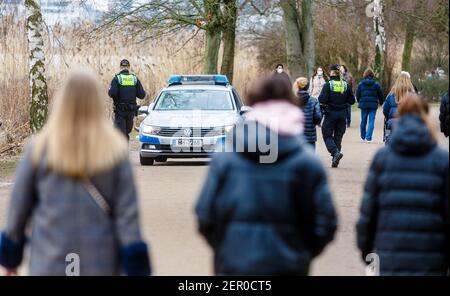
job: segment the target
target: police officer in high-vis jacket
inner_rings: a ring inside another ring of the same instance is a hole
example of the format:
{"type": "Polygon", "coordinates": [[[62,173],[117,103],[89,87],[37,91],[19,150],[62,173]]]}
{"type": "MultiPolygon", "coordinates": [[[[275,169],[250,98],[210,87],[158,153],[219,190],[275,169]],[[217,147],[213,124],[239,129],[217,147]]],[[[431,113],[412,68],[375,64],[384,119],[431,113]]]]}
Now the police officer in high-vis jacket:
{"type": "Polygon", "coordinates": [[[332,65],[330,68],[330,79],[324,86],[318,99],[325,112],[324,120],[322,126],[322,132],[326,147],[332,157],[332,167],[337,168],[343,156],[341,149],[342,139],[346,129],[347,106],[355,104],[355,98],[352,89],[340,76],[339,65],[332,65]]]}
{"type": "Polygon", "coordinates": [[[128,60],[124,59],[120,62],[120,72],[113,77],[108,94],[114,101],[115,124],[129,140],[129,134],[133,128],[133,121],[136,114],[138,106],[136,103],[136,98],[143,99],[146,94],[139,79],[133,74],[129,72],[130,64],[128,60]]]}

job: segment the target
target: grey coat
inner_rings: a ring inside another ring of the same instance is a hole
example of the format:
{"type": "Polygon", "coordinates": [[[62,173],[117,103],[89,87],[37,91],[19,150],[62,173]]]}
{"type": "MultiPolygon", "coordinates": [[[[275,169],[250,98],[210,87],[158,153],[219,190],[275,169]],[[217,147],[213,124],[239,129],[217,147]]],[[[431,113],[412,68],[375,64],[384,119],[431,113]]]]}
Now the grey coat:
{"type": "Polygon", "coordinates": [[[76,253],[80,259],[80,275],[118,275],[122,273],[136,275],[150,274],[150,269],[146,245],[142,241],[139,224],[136,192],[131,165],[127,159],[109,171],[92,178],[92,183],[105,198],[112,209],[113,215],[109,215],[101,209],[79,181],[56,174],[42,166],[33,169],[31,162],[31,149],[27,149],[24,158],[19,166],[10,202],[6,226],[0,246],[0,265],[13,267],[22,258],[12,258],[22,254],[27,225],[31,225],[29,275],[66,275],[66,268],[70,262],[66,262],[66,256],[70,253],[76,253]]]}

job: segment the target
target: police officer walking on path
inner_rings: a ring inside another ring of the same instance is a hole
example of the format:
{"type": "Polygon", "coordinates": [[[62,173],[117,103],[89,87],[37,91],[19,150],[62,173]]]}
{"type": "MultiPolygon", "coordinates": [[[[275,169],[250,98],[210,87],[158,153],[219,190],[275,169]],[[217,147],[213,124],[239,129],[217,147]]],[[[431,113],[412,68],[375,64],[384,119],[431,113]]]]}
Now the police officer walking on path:
{"type": "Polygon", "coordinates": [[[324,109],[325,117],[322,126],[322,133],[325,144],[332,157],[332,167],[337,168],[343,156],[341,149],[342,139],[346,129],[346,124],[347,106],[355,104],[355,98],[352,89],[340,76],[339,65],[332,65],[330,68],[330,79],[324,86],[318,99],[324,109]]]}
{"type": "Polygon", "coordinates": [[[138,107],[136,103],[136,97],[140,99],[144,99],[146,95],[141,83],[137,77],[129,71],[130,69],[130,62],[124,58],[120,63],[120,67],[121,71],[113,77],[108,94],[113,100],[114,102],[115,124],[129,140],[129,134],[133,128],[133,120],[136,115],[138,107]]]}

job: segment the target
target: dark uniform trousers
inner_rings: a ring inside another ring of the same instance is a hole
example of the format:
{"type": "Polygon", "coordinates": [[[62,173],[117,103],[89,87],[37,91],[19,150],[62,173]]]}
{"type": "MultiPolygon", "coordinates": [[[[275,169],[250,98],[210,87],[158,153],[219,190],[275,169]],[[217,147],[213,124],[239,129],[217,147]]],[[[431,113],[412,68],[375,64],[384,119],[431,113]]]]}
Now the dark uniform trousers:
{"type": "Polygon", "coordinates": [[[342,143],[342,139],[344,135],[346,130],[347,110],[343,108],[343,110],[332,111],[328,111],[325,116],[322,126],[322,132],[325,144],[327,149],[332,156],[341,151],[342,143]]]}
{"type": "Polygon", "coordinates": [[[129,133],[133,130],[133,126],[134,122],[135,112],[121,111],[115,111],[115,119],[114,121],[115,125],[127,138],[129,141],[129,133]]]}

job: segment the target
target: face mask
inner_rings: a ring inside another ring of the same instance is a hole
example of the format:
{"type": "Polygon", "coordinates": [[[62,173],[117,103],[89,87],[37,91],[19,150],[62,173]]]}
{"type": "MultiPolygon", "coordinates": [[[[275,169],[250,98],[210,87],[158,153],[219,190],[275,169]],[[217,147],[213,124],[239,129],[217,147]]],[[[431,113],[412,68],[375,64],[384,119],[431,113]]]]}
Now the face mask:
{"type": "Polygon", "coordinates": [[[282,72],[283,74],[283,69],[281,68],[277,68],[277,73],[281,74],[282,72]]]}
{"type": "Polygon", "coordinates": [[[317,74],[319,76],[323,76],[323,71],[318,71],[317,74]]]}

